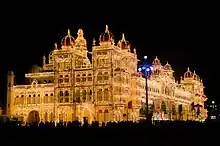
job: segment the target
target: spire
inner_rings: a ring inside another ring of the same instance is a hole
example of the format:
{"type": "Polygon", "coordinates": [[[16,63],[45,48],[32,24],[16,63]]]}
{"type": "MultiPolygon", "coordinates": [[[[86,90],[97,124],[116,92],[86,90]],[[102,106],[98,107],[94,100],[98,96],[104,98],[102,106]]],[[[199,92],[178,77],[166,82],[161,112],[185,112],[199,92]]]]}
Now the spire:
{"type": "Polygon", "coordinates": [[[67,35],[70,36],[70,29],[68,29],[67,35]]]}
{"type": "Polygon", "coordinates": [[[108,27],[108,25],[106,25],[105,32],[108,33],[109,32],[108,27]]]}
{"type": "Polygon", "coordinates": [[[122,41],[126,41],[124,33],[122,33],[122,41]]]}
{"type": "Polygon", "coordinates": [[[170,64],[168,62],[168,60],[166,64],[170,64]]]}
{"type": "Polygon", "coordinates": [[[83,37],[84,34],[82,29],[79,29],[77,33],[78,37],[83,37]]]}
{"type": "Polygon", "coordinates": [[[188,66],[187,70],[189,73],[190,70],[188,66]]]}
{"type": "Polygon", "coordinates": [[[94,37],[93,39],[93,46],[97,45],[96,44],[96,41],[94,37]]]}
{"type": "Polygon", "coordinates": [[[54,44],[55,49],[57,49],[57,43],[54,44]]]}
{"type": "Polygon", "coordinates": [[[136,56],[136,48],[134,48],[133,51],[136,56]]]}
{"type": "Polygon", "coordinates": [[[47,64],[46,63],[46,56],[44,54],[43,59],[43,65],[47,64]]]}

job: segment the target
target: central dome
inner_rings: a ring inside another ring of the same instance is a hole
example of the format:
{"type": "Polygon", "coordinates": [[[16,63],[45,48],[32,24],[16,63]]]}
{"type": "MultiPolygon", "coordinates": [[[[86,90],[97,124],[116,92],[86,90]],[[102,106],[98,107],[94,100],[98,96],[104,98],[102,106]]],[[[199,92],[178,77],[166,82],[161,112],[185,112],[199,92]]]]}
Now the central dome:
{"type": "Polygon", "coordinates": [[[61,40],[61,44],[64,46],[71,46],[75,44],[75,39],[70,35],[70,31],[68,28],[68,31],[67,36],[66,36],[61,40]]]}
{"type": "Polygon", "coordinates": [[[99,39],[100,43],[107,42],[112,42],[114,37],[112,33],[108,30],[108,25],[106,25],[106,27],[105,32],[101,34],[99,39]]]}

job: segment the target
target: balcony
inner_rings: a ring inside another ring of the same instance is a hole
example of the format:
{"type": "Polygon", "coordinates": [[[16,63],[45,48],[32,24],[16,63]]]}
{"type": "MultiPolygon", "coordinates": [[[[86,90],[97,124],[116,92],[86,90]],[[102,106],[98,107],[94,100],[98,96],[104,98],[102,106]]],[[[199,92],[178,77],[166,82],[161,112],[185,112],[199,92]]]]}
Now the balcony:
{"type": "Polygon", "coordinates": [[[92,67],[92,65],[77,65],[76,67],[75,65],[75,70],[86,69],[91,69],[92,67]]]}

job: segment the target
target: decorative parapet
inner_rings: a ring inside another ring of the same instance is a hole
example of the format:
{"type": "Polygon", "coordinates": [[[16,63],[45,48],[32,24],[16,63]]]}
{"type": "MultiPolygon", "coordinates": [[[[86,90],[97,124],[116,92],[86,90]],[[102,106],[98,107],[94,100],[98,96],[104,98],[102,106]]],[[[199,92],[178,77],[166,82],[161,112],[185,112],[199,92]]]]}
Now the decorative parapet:
{"type": "Polygon", "coordinates": [[[31,73],[25,74],[25,77],[28,78],[36,78],[45,77],[54,76],[54,72],[45,72],[43,73],[31,73]]]}

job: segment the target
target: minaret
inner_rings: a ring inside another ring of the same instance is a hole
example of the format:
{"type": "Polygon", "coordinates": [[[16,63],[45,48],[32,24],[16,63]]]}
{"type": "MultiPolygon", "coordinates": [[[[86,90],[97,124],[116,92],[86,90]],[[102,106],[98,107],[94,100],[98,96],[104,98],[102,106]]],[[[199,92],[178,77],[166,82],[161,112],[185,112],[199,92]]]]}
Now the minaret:
{"type": "Polygon", "coordinates": [[[46,56],[44,54],[43,59],[43,66],[46,65],[46,56]]]}
{"type": "Polygon", "coordinates": [[[14,79],[14,73],[13,71],[9,71],[7,77],[7,95],[6,110],[6,115],[11,115],[12,113],[11,114],[13,107],[13,93],[14,79]]]}

